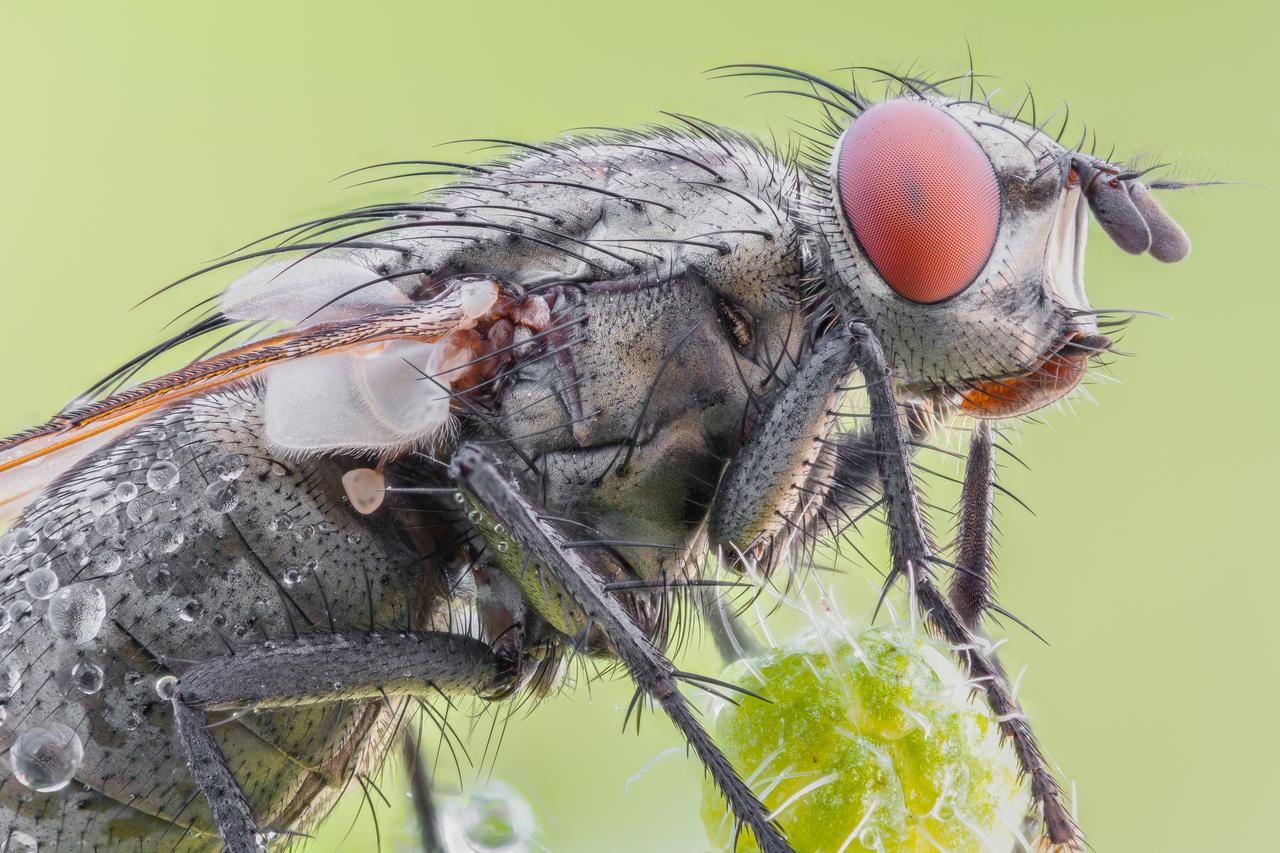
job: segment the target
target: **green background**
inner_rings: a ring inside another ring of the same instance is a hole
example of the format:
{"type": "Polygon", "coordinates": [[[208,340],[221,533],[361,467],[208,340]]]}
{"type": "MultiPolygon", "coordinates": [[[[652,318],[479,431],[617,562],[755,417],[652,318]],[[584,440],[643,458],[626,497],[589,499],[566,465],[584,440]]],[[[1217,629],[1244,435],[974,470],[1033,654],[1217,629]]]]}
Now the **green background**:
{"type": "MultiPolygon", "coordinates": [[[[451,156],[438,142],[472,135],[543,139],[580,124],[637,124],[671,108],[758,132],[813,115],[795,99],[746,98],[750,83],[706,80],[702,70],[725,61],[773,61],[819,72],[854,63],[962,72],[968,39],[979,67],[1012,92],[1033,83],[1044,115],[1065,100],[1119,155],[1148,151],[1179,164],[1182,175],[1254,182],[1164,197],[1197,243],[1191,259],[1175,268],[1124,255],[1095,232],[1087,270],[1094,304],[1157,309],[1174,320],[1139,319],[1122,343],[1139,358],[1122,360],[1091,397],[1020,430],[1020,454],[1032,470],[1009,469],[1003,482],[1038,512],[1006,509],[1000,558],[1002,601],[1051,640],[1048,647],[1016,629],[1003,650],[1013,669],[1028,665],[1021,692],[1049,751],[1078,792],[1079,814],[1098,851],[1252,850],[1271,846],[1279,787],[1276,760],[1277,663],[1272,644],[1278,585],[1275,547],[1277,290],[1272,258],[1277,244],[1276,15],[1262,3],[1215,2],[1186,7],[1109,3],[684,3],[14,4],[0,5],[0,270],[0,358],[4,366],[0,432],[40,420],[109,368],[155,339],[161,323],[213,285],[197,285],[175,298],[131,313],[128,307],[155,287],[261,233],[370,198],[325,182],[348,168],[385,159],[451,156]]],[[[493,773],[523,789],[538,813],[544,845],[555,851],[705,850],[696,813],[701,771],[681,756],[668,758],[624,792],[626,780],[677,740],[666,723],[652,718],[641,736],[619,733],[629,688],[612,682],[557,698],[509,725],[493,773]]],[[[340,840],[359,803],[348,801],[312,849],[370,849],[368,809],[346,843],[340,840]]],[[[398,808],[379,807],[384,836],[408,839],[398,775],[383,786],[398,808]]],[[[862,618],[872,574],[863,568],[846,581],[849,612],[862,618]]],[[[878,528],[863,532],[870,553],[883,556],[878,528]]],[[[486,718],[471,743],[478,758],[489,726],[486,718]]],[[[705,647],[690,664],[710,666],[705,647]]]]}

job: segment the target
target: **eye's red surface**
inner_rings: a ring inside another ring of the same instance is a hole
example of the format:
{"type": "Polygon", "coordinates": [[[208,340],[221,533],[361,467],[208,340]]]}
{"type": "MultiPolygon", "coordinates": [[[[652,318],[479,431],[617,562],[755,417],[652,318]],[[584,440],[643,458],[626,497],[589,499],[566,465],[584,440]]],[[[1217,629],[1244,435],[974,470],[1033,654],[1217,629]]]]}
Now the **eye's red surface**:
{"type": "Polygon", "coordinates": [[[901,296],[917,303],[940,303],[965,289],[978,275],[993,250],[1000,217],[999,189],[992,166],[977,142],[954,120],[938,108],[917,101],[897,100],[876,105],[857,118],[842,139],[837,167],[838,197],[856,240],[883,279],[901,296]]]}

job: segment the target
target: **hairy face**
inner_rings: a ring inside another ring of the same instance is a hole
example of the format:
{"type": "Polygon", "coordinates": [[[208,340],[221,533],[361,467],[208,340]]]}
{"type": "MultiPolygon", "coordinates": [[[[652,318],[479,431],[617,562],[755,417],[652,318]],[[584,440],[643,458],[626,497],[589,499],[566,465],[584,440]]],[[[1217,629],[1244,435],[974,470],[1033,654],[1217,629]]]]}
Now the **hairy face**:
{"type": "Polygon", "coordinates": [[[1069,392],[1082,377],[1088,358],[1106,350],[1111,342],[1100,334],[1085,289],[1083,270],[1088,208],[1122,249],[1168,261],[1180,260],[1190,249],[1184,233],[1152,199],[1135,174],[1063,147],[1052,137],[979,103],[921,96],[891,100],[863,109],[835,144],[818,209],[837,275],[853,302],[853,312],[867,320],[883,343],[902,384],[940,395],[976,416],[1009,417],[1039,408],[1069,392]]]}

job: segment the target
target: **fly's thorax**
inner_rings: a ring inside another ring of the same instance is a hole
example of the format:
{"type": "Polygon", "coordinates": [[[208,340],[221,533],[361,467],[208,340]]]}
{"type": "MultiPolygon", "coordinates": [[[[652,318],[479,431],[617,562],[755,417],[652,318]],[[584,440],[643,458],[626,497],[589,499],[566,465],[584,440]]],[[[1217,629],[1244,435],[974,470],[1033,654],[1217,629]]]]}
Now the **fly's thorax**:
{"type": "Polygon", "coordinates": [[[796,294],[761,292],[750,309],[699,276],[688,274],[652,287],[606,293],[566,289],[553,299],[553,312],[571,336],[546,344],[557,353],[529,364],[500,395],[494,421],[475,420],[474,429],[511,439],[524,458],[499,442],[494,445],[508,464],[554,511],[582,523],[579,539],[608,541],[613,554],[604,561],[621,564],[627,574],[647,578],[682,575],[726,459],[735,451],[749,423],[752,400],[767,396],[786,379],[806,338],[806,319],[796,294]]]}

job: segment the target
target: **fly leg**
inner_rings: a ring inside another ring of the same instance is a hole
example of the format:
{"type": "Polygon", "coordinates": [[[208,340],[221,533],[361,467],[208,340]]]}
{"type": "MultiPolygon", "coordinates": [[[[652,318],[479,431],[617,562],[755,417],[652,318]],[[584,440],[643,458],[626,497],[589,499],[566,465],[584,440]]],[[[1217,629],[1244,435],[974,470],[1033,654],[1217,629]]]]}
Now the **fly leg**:
{"type": "Polygon", "coordinates": [[[412,730],[407,730],[401,742],[402,751],[409,777],[411,796],[422,844],[423,853],[447,853],[440,830],[439,819],[433,796],[430,775],[418,737],[412,730]]]}
{"type": "Polygon", "coordinates": [[[868,388],[873,434],[885,495],[893,563],[890,578],[906,577],[917,606],[930,627],[951,644],[972,681],[982,687],[1004,735],[1011,740],[1022,769],[1031,780],[1033,799],[1041,807],[1046,833],[1037,846],[1058,850],[1083,850],[1083,835],[1062,803],[1062,790],[1049,772],[1031,726],[1015,704],[1000,667],[984,649],[986,645],[934,583],[932,568],[937,559],[921,513],[919,498],[911,470],[908,443],[893,394],[889,367],[878,341],[866,326],[857,322],[852,326],[855,359],[868,388]]]}
{"type": "Polygon", "coordinates": [[[440,691],[478,691],[494,686],[498,668],[488,645],[471,637],[435,632],[409,633],[373,632],[350,635],[325,635],[265,643],[197,664],[183,674],[172,698],[177,732],[186,752],[197,785],[204,794],[229,852],[252,853],[266,849],[267,838],[231,769],[208,721],[208,712],[282,708],[347,701],[384,700],[391,696],[427,696],[440,691]]]}
{"type": "Polygon", "coordinates": [[[565,547],[566,538],[546,521],[546,513],[538,509],[511,478],[504,474],[491,454],[473,445],[464,445],[453,456],[452,469],[455,480],[485,511],[506,528],[532,561],[529,571],[545,570],[581,611],[589,623],[602,631],[642,692],[658,703],[685,737],[715,781],[739,821],[749,827],[764,853],[790,853],[792,849],[762,804],[742,780],[696,718],[694,710],[678,688],[679,670],[651,643],[615,597],[606,592],[602,581],[576,551],[565,547]]]}
{"type": "Polygon", "coordinates": [[[962,489],[959,524],[956,537],[956,561],[958,569],[953,576],[949,591],[949,599],[960,620],[972,631],[980,631],[983,614],[992,604],[992,577],[994,569],[991,550],[992,518],[996,469],[991,422],[978,421],[973,431],[962,489]]]}

